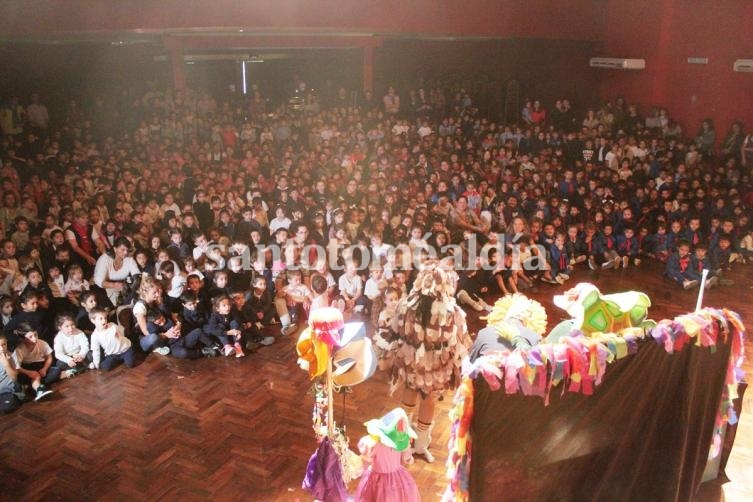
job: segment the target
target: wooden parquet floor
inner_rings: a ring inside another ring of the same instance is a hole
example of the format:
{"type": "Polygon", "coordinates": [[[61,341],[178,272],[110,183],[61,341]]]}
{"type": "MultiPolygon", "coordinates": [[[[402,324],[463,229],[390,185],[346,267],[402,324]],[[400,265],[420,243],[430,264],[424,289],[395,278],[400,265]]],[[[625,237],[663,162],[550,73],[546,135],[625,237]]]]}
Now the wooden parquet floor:
{"type": "MultiPolygon", "coordinates": [[[[302,501],[311,499],[300,487],[307,460],[316,447],[311,430],[312,395],[307,374],[297,367],[293,338],[287,338],[244,359],[220,358],[195,361],[181,361],[152,354],[133,369],[120,368],[108,374],[89,372],[55,386],[56,393],[47,401],[27,404],[10,416],[0,417],[0,500],[173,500],[302,501]]],[[[660,278],[660,267],[648,263],[640,269],[600,272],[576,271],[570,285],[582,280],[594,281],[606,293],[638,288],[649,293],[653,301],[651,316],[657,320],[694,309],[696,293],[682,291],[660,278]]],[[[736,443],[727,470],[732,482],[712,482],[704,486],[699,500],[753,500],[753,392],[748,393],[736,443]]],[[[352,448],[365,431],[361,422],[381,415],[400,403],[389,395],[385,377],[378,373],[373,379],[355,388],[352,394],[336,396],[336,420],[349,428],[352,448]]],[[[448,393],[439,405],[433,450],[437,461],[431,465],[419,460],[409,468],[419,484],[424,500],[437,500],[444,488],[444,468],[449,420],[446,413],[452,396],[448,393]]],[[[741,313],[752,328],[753,264],[737,269],[735,286],[708,290],[705,305],[730,307],[741,313]]],[[[550,297],[562,288],[541,284],[532,296],[546,304],[552,326],[565,314],[552,306],[550,297]]],[[[753,335],[748,335],[746,371],[753,373],[753,335]]],[[[481,325],[475,312],[468,317],[473,332],[481,325]]]]}

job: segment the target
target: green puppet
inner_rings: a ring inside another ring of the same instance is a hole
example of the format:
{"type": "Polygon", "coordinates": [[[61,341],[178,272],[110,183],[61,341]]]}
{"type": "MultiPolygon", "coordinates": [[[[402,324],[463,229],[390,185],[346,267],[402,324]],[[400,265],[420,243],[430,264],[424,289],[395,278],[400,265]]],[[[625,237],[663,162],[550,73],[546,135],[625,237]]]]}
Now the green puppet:
{"type": "Polygon", "coordinates": [[[557,325],[548,336],[546,341],[555,342],[575,329],[581,331],[586,336],[592,336],[598,333],[610,333],[623,334],[627,332],[642,331],[656,325],[653,321],[647,319],[648,313],[648,308],[651,304],[649,297],[645,293],[633,291],[607,295],[602,295],[595,285],[588,283],[579,283],[573,288],[560,295],[554,297],[555,305],[565,310],[572,318],[557,325]]]}

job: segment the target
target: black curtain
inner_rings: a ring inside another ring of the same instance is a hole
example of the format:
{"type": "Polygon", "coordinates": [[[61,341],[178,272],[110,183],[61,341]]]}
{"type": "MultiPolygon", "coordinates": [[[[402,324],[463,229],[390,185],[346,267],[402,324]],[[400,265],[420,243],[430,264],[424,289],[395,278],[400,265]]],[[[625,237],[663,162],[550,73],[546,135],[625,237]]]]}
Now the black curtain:
{"type": "Polygon", "coordinates": [[[709,348],[687,347],[672,355],[652,340],[644,340],[636,354],[613,363],[608,368],[603,382],[590,397],[575,393],[561,394],[562,385],[553,389],[549,406],[545,407],[541,397],[505,394],[503,390],[491,391],[482,377],[475,380],[475,412],[472,425],[473,443],[469,494],[472,501],[673,501],[684,502],[692,500],[699,487],[711,444],[715,421],[720,402],[731,345],[720,337],[714,353],[709,348]]]}

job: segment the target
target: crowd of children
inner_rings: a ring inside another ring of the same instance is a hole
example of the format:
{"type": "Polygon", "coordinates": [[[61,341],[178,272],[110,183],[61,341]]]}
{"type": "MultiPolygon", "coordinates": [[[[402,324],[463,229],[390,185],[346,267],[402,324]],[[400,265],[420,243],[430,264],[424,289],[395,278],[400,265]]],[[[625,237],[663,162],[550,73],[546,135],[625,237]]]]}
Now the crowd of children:
{"type": "Polygon", "coordinates": [[[139,352],[190,359],[220,355],[239,358],[295,331],[312,308],[335,305],[348,316],[371,316],[384,356],[395,339],[389,328],[397,301],[409,292],[417,259],[431,248],[438,257],[460,258],[457,299],[475,310],[490,309],[486,299],[535,287],[538,282],[565,284],[575,267],[595,269],[632,268],[649,259],[665,262],[668,279],[687,289],[696,286],[703,268],[712,271],[707,286],[730,283],[728,270],[753,258],[751,226],[753,142],[736,123],[717,154],[708,145],[709,120],[696,137],[685,139],[655,120],[638,120],[634,108],[619,98],[577,121],[571,108],[559,102],[549,116],[526,108],[519,124],[498,124],[481,116],[464,90],[456,104],[426,102],[418,109],[389,98],[389,110],[376,101],[291,110],[285,104],[263,112],[238,99],[219,103],[209,94],[190,91],[148,92],[138,99],[97,110],[96,121],[80,114],[52,118],[50,130],[16,131],[0,138],[0,295],[3,335],[0,339],[0,397],[9,394],[7,410],[28,391],[39,400],[50,392],[49,385],[88,369],[110,370],[119,363],[132,368],[139,352]],[[475,246],[484,251],[475,261],[467,260],[475,246]]]}

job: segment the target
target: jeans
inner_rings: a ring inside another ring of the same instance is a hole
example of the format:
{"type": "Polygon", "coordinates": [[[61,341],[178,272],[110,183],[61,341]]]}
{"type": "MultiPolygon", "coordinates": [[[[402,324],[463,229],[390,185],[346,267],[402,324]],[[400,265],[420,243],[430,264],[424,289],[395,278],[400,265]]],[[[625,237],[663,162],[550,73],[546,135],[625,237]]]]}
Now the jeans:
{"type": "Polygon", "coordinates": [[[91,363],[93,360],[91,351],[89,351],[83,361],[79,363],[75,366],[71,366],[64,362],[60,360],[56,360],[55,365],[58,368],[62,371],[64,371],[75,368],[75,367],[80,368],[87,368],[89,363],[91,363]]]}
{"type": "Polygon", "coordinates": [[[157,334],[150,334],[145,336],[140,337],[139,343],[142,350],[147,353],[159,347],[164,345],[161,337],[157,334]]]}
{"type": "MultiPolygon", "coordinates": [[[[61,371],[58,367],[51,365],[46,374],[41,380],[41,383],[45,385],[49,385],[59,380],[60,378],[61,371]]],[[[37,362],[33,363],[25,363],[21,365],[22,369],[33,371],[38,371],[44,367],[44,362],[37,362]]],[[[30,383],[31,381],[28,376],[24,375],[19,372],[18,377],[22,383],[30,383]]]]}
{"type": "Polygon", "coordinates": [[[211,346],[213,343],[212,339],[199,328],[196,328],[180,338],[169,340],[169,345],[172,355],[177,358],[194,359],[202,357],[202,351],[196,348],[200,342],[205,346],[211,346]]]}
{"type": "Polygon", "coordinates": [[[135,352],[132,346],[126,351],[120,354],[115,354],[107,355],[100,361],[100,369],[103,371],[111,371],[118,363],[122,361],[126,367],[131,368],[135,366],[135,352]]]}

